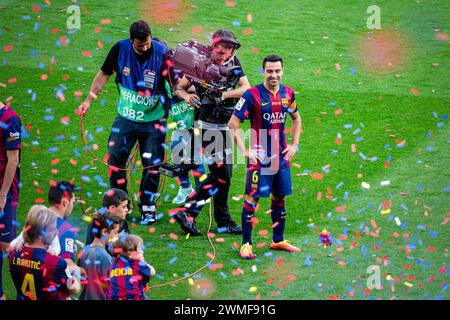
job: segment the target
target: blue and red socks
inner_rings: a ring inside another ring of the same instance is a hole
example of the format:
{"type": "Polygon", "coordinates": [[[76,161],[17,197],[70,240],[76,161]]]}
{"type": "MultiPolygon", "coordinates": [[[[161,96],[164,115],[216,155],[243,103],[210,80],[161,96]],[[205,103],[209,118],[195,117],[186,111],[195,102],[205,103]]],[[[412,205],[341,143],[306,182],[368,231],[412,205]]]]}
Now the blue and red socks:
{"type": "Polygon", "coordinates": [[[256,209],[256,205],[251,203],[247,201],[244,201],[242,212],[241,220],[242,226],[243,241],[242,244],[244,244],[248,242],[251,246],[252,243],[251,237],[252,229],[252,219],[254,216],[256,209]]]}
{"type": "Polygon", "coordinates": [[[273,224],[273,240],[276,244],[277,243],[284,240],[285,219],[286,217],[285,200],[278,200],[272,199],[271,202],[271,216],[273,224]]]}

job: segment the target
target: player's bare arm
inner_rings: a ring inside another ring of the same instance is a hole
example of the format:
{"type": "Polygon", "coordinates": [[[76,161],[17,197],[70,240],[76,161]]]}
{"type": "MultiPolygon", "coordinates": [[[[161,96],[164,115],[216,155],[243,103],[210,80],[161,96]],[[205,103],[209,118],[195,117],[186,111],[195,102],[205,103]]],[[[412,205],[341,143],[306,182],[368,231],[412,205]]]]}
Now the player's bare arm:
{"type": "Polygon", "coordinates": [[[284,159],[288,161],[292,159],[292,158],[298,150],[299,141],[301,125],[301,120],[299,112],[293,112],[295,113],[290,113],[292,120],[292,126],[293,130],[292,137],[292,143],[287,145],[287,147],[283,150],[284,158],[284,159]]]}
{"type": "Polygon", "coordinates": [[[99,70],[92,83],[88,94],[85,100],[79,107],[76,112],[83,116],[85,114],[91,103],[103,89],[110,77],[111,76],[107,74],[101,70],[99,70]]]}
{"type": "Polygon", "coordinates": [[[6,197],[9,190],[14,179],[19,162],[19,149],[15,150],[7,150],[7,164],[5,172],[4,177],[3,183],[0,189],[0,210],[3,211],[6,203],[6,197]]]}

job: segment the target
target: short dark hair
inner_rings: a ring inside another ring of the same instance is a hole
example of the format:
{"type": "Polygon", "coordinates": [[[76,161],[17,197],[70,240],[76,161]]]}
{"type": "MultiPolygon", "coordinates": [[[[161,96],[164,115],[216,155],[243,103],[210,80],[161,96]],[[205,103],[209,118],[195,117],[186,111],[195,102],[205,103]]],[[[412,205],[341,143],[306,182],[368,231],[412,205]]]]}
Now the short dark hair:
{"type": "Polygon", "coordinates": [[[266,62],[281,62],[282,67],[283,65],[283,61],[281,57],[277,55],[269,55],[264,58],[262,68],[263,66],[263,71],[265,68],[266,62]]]}
{"type": "Polygon", "coordinates": [[[133,39],[137,39],[142,41],[147,39],[148,36],[151,36],[151,29],[147,22],[143,21],[144,20],[140,20],[135,22],[130,26],[130,37],[133,41],[133,39]]]}
{"type": "Polygon", "coordinates": [[[113,188],[109,190],[104,194],[102,202],[102,206],[108,208],[112,205],[116,207],[120,205],[123,201],[129,201],[129,197],[127,193],[121,189],[113,188]]]}
{"type": "Polygon", "coordinates": [[[108,214],[99,214],[94,218],[92,222],[91,229],[90,229],[92,233],[95,238],[100,238],[102,237],[101,232],[102,229],[106,229],[108,233],[109,232],[114,229],[116,225],[120,225],[121,224],[121,220],[119,217],[108,214]]]}
{"type": "Polygon", "coordinates": [[[70,200],[72,197],[76,188],[77,187],[73,184],[67,181],[59,181],[55,183],[52,183],[48,192],[48,200],[50,205],[54,205],[61,204],[63,198],[70,200]]]}

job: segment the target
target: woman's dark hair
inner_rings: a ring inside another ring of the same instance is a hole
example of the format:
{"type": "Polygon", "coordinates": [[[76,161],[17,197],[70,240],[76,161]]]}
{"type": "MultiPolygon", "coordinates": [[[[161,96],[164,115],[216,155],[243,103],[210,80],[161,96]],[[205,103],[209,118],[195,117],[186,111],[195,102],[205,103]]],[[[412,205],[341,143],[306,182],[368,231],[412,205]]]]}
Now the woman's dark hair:
{"type": "Polygon", "coordinates": [[[148,36],[151,36],[151,29],[147,22],[143,21],[144,20],[140,20],[135,22],[130,26],[130,37],[133,41],[133,39],[137,39],[142,41],[146,40],[148,36]]]}
{"type": "Polygon", "coordinates": [[[263,61],[263,69],[265,69],[266,62],[276,62],[280,61],[282,66],[283,66],[283,61],[281,57],[277,55],[269,55],[265,57],[263,61]]]}

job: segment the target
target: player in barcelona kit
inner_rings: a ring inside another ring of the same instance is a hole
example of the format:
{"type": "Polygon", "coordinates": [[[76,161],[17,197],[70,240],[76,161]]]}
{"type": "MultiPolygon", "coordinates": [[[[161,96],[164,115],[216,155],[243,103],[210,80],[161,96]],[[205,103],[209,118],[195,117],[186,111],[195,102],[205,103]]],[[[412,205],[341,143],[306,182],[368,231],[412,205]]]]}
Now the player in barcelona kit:
{"type": "Polygon", "coordinates": [[[285,196],[292,194],[292,188],[290,168],[290,160],[298,150],[301,122],[295,100],[295,96],[292,88],[279,84],[283,74],[283,62],[281,57],[272,55],[266,57],[263,61],[263,74],[265,78],[264,82],[246,91],[235,107],[233,115],[228,124],[230,128],[234,133],[239,150],[245,154],[248,159],[246,187],[245,188],[246,198],[243,205],[242,218],[243,241],[240,251],[240,256],[245,259],[253,259],[251,232],[253,227],[254,217],[259,198],[267,197],[272,193],[271,204],[271,216],[273,224],[273,237],[270,248],[274,250],[282,250],[292,252],[297,252],[301,250],[284,238],[285,221],[286,217],[285,196]],[[246,149],[242,138],[239,134],[240,123],[247,118],[251,119],[251,131],[250,148],[246,149]],[[285,124],[287,114],[292,118],[292,142],[287,145],[285,124]]]}
{"type": "Polygon", "coordinates": [[[6,104],[0,102],[0,300],[5,299],[3,294],[2,281],[3,254],[9,247],[10,243],[16,236],[15,231],[16,209],[18,205],[19,198],[20,168],[21,130],[21,122],[16,112],[6,104]]]}

